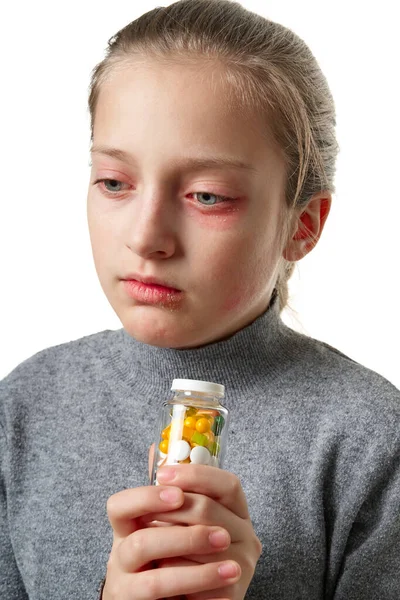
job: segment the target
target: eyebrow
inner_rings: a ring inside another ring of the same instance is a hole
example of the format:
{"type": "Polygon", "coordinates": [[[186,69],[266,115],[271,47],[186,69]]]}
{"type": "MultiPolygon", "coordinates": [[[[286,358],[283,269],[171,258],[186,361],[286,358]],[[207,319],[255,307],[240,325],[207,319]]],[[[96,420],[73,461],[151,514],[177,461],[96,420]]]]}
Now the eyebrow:
{"type": "MultiPolygon", "coordinates": [[[[194,170],[221,168],[227,168],[245,170],[257,172],[256,168],[250,164],[230,157],[214,157],[201,158],[184,158],[181,162],[183,167],[194,170]]],[[[93,154],[101,154],[106,155],[126,163],[131,164],[135,163],[134,157],[124,150],[102,145],[96,145],[91,148],[90,153],[93,154]]]]}

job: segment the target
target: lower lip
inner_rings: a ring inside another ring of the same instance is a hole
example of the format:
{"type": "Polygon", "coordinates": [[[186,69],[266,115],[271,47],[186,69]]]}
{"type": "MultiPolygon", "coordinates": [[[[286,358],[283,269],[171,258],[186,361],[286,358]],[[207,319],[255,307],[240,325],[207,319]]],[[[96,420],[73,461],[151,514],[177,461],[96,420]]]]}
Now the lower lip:
{"type": "Polygon", "coordinates": [[[123,280],[124,287],[129,296],[141,302],[152,304],[174,304],[181,299],[182,295],[181,291],[175,289],[153,284],[147,284],[134,280],[123,280]]]}

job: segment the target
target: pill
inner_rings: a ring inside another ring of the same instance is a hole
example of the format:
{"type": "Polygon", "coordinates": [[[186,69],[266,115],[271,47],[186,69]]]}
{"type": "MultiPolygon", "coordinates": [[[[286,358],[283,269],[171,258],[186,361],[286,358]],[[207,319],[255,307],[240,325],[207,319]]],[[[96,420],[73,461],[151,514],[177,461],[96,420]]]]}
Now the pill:
{"type": "Polygon", "coordinates": [[[189,416],[191,417],[187,417],[184,421],[184,426],[191,429],[195,429],[196,423],[196,418],[193,416],[189,416]]]}
{"type": "Polygon", "coordinates": [[[205,465],[209,464],[210,459],[211,457],[209,452],[206,447],[198,446],[193,448],[192,449],[190,453],[190,459],[192,463],[205,465]]]}
{"type": "Polygon", "coordinates": [[[173,443],[170,448],[169,456],[175,460],[180,461],[185,460],[189,455],[191,450],[190,446],[188,442],[184,440],[178,440],[173,443]]]}
{"type": "Polygon", "coordinates": [[[195,444],[202,446],[207,446],[209,442],[208,438],[203,434],[198,432],[199,431],[195,431],[190,441],[195,444]]]}
{"type": "Polygon", "coordinates": [[[165,454],[168,453],[168,449],[169,443],[168,439],[164,439],[160,442],[159,446],[159,450],[163,453],[165,454]]]}
{"type": "Polygon", "coordinates": [[[209,431],[211,429],[211,425],[209,420],[207,418],[203,417],[197,420],[195,426],[196,430],[200,433],[204,433],[209,431]]]}
{"type": "Polygon", "coordinates": [[[225,420],[222,415],[220,415],[215,418],[212,428],[212,432],[213,431],[215,435],[219,436],[224,426],[225,420]]]}

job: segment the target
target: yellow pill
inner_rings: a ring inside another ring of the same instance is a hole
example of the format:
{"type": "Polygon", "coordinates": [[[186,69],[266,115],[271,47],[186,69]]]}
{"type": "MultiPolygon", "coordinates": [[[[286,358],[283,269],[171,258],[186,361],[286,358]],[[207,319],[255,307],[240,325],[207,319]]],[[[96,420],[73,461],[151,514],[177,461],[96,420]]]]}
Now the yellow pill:
{"type": "Polygon", "coordinates": [[[182,437],[185,440],[189,442],[195,432],[195,429],[184,426],[183,428],[182,437]]]}
{"type": "Polygon", "coordinates": [[[208,431],[204,433],[204,434],[210,442],[214,442],[215,436],[213,432],[212,431],[208,431]]]}
{"type": "Polygon", "coordinates": [[[160,442],[159,447],[160,451],[164,453],[165,454],[169,453],[168,452],[169,441],[166,439],[164,439],[164,440],[160,442]]]}
{"type": "Polygon", "coordinates": [[[211,424],[214,420],[214,417],[210,414],[207,412],[203,412],[203,410],[197,415],[197,419],[201,418],[205,418],[210,421],[211,424]]]}
{"type": "Polygon", "coordinates": [[[192,461],[190,461],[190,457],[188,457],[185,459],[177,462],[180,464],[188,464],[192,461]]]}
{"type": "Polygon", "coordinates": [[[191,429],[195,429],[196,424],[196,420],[194,416],[190,416],[185,419],[184,424],[187,427],[191,429]]]}
{"type": "Polygon", "coordinates": [[[206,418],[199,418],[196,422],[195,429],[200,433],[204,433],[210,430],[211,426],[210,421],[206,418]]]}
{"type": "Polygon", "coordinates": [[[161,436],[163,440],[165,440],[169,439],[171,427],[169,424],[169,426],[165,428],[162,432],[161,436]]]}

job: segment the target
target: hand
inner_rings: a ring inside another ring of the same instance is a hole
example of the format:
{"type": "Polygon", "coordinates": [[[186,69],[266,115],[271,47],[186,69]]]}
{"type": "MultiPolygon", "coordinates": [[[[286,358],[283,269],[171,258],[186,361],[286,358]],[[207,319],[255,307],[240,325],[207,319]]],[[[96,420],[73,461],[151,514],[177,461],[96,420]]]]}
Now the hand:
{"type": "Polygon", "coordinates": [[[110,497],[107,503],[107,511],[113,531],[113,545],[107,565],[106,581],[102,596],[103,600],[153,600],[191,594],[219,588],[238,579],[240,572],[232,579],[220,574],[218,568],[226,563],[218,558],[220,552],[230,544],[229,534],[219,527],[196,524],[189,526],[176,525],[151,527],[149,522],[154,514],[161,514],[164,519],[169,512],[180,508],[184,503],[184,493],[178,487],[156,486],[147,486],[122,491],[110,497]],[[154,562],[183,555],[196,556],[200,554],[204,556],[212,553],[213,561],[194,562],[189,566],[171,565],[167,568],[157,568],[154,562]],[[209,537],[210,533],[220,531],[226,534],[226,544],[219,541],[214,546],[209,537]]]}
{"type": "MultiPolygon", "coordinates": [[[[240,566],[241,577],[218,589],[210,589],[186,594],[187,600],[209,600],[219,598],[234,600],[243,600],[254,573],[256,565],[262,551],[262,546],[252,527],[245,496],[238,478],[231,473],[214,467],[192,464],[181,464],[176,466],[165,466],[158,471],[157,478],[160,483],[177,486],[184,491],[184,503],[173,511],[154,513],[145,517],[143,521],[153,525],[150,520],[154,520],[156,525],[185,525],[189,527],[199,524],[206,526],[220,526],[230,533],[231,543],[222,553],[215,554],[205,553],[192,553],[182,554],[176,558],[167,558],[157,562],[160,568],[205,564],[223,559],[234,561],[240,566]],[[175,476],[167,478],[168,473],[175,476]]],[[[153,445],[150,450],[149,463],[149,473],[154,449],[153,445]]]]}

